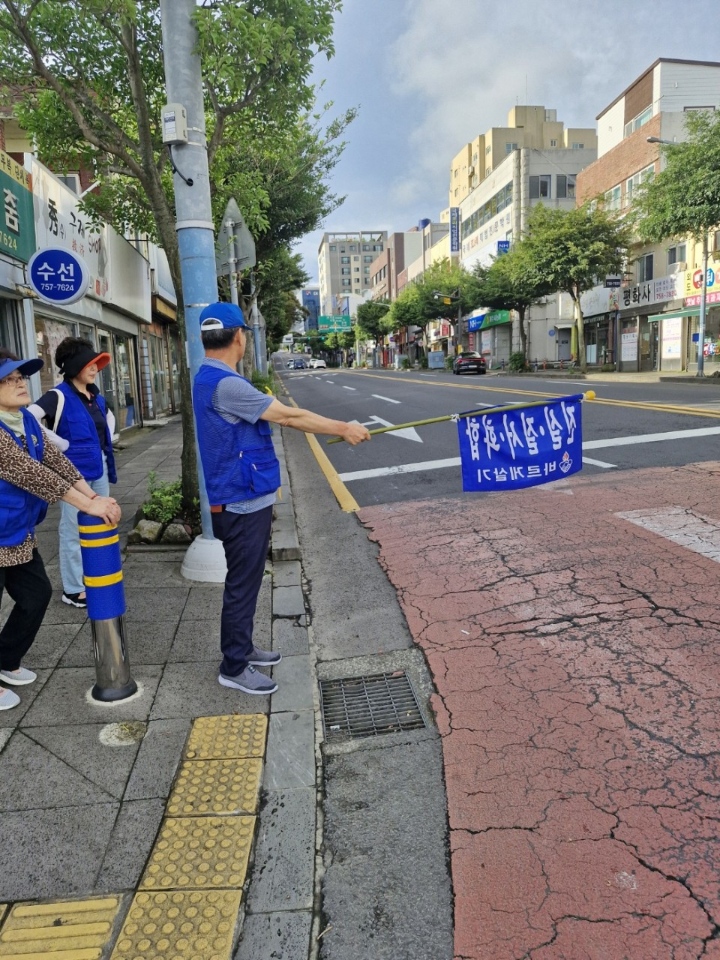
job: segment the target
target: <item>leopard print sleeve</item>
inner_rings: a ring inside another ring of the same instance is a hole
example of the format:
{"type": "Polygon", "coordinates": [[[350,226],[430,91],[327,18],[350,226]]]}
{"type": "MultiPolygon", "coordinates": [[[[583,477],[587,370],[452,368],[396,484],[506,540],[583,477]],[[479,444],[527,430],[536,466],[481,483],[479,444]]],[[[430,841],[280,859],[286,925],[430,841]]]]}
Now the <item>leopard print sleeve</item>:
{"type": "MultiPolygon", "coordinates": [[[[43,499],[49,503],[54,503],[61,499],[72,486],[75,481],[65,477],[46,464],[49,443],[45,445],[43,462],[41,463],[29,456],[24,447],[20,447],[5,430],[0,430],[0,478],[43,499]]],[[[80,479],[76,470],[76,479],[80,479]]]]}

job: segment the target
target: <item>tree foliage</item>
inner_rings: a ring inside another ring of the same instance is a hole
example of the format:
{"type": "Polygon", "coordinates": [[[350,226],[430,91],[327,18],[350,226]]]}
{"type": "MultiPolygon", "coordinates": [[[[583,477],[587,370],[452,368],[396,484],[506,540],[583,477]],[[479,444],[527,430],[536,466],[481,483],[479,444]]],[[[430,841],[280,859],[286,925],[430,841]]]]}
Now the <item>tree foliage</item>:
{"type": "Polygon", "coordinates": [[[535,270],[526,248],[521,241],[514,246],[508,253],[500,256],[488,266],[477,265],[473,271],[477,284],[476,291],[477,305],[496,310],[512,310],[518,314],[520,336],[523,356],[528,360],[528,337],[526,321],[527,309],[544,296],[552,292],[547,283],[535,270]]]}
{"type": "Polygon", "coordinates": [[[377,342],[381,341],[383,337],[392,330],[392,324],[390,320],[390,301],[384,300],[369,301],[358,306],[356,313],[358,326],[363,335],[377,342]]]}
{"type": "Polygon", "coordinates": [[[605,276],[622,272],[627,250],[632,238],[632,229],[629,222],[608,211],[600,204],[586,204],[570,210],[550,209],[542,205],[534,207],[529,217],[527,232],[521,242],[531,275],[535,277],[539,287],[554,291],[565,291],[571,296],[575,310],[578,358],[583,373],[587,366],[584,343],[584,324],[580,301],[582,294],[604,280],[605,276]]]}
{"type": "MultiPolygon", "coordinates": [[[[178,326],[184,333],[184,318],[171,177],[167,151],[163,148],[160,119],[165,90],[159,2],[144,0],[85,0],[81,3],[53,0],[0,0],[0,80],[22,126],[33,139],[40,159],[58,172],[83,168],[90,171],[99,188],[84,198],[86,211],[107,220],[120,231],[145,232],[165,248],[178,298],[178,326]]],[[[341,135],[353,112],[347,113],[321,133],[310,76],[315,55],[332,55],[333,18],[341,0],[206,0],[197,6],[196,17],[205,93],[210,174],[216,215],[233,194],[257,236],[259,257],[277,263],[280,249],[316,225],[341,200],[328,192],[327,177],[342,150],[341,135]]],[[[191,503],[197,489],[189,375],[182,351],[180,381],[183,415],[183,495],[191,503]]],[[[282,299],[277,270],[264,270],[260,286],[260,298],[282,299]]],[[[282,308],[261,302],[265,315],[280,318],[282,308]]]]}
{"type": "Polygon", "coordinates": [[[708,112],[692,112],[685,116],[687,141],[662,147],[666,163],[665,168],[643,184],[633,201],[639,236],[647,242],[659,242],[667,238],[691,236],[698,241],[720,222],[720,115],[708,112]]]}

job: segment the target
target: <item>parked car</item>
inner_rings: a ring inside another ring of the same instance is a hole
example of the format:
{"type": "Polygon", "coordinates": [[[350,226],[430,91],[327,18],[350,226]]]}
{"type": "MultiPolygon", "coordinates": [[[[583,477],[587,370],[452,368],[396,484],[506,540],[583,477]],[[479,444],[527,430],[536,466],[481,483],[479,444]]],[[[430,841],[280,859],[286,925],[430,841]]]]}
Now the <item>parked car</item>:
{"type": "Polygon", "coordinates": [[[327,366],[325,360],[318,358],[312,358],[308,361],[308,365],[310,369],[326,369],[327,366]]]}
{"type": "Polygon", "coordinates": [[[308,369],[308,366],[305,360],[301,358],[296,358],[289,364],[292,369],[308,369]]]}
{"type": "Polygon", "coordinates": [[[486,362],[482,355],[476,352],[463,352],[454,359],[452,369],[453,374],[458,375],[462,373],[467,373],[486,374],[486,362]]]}

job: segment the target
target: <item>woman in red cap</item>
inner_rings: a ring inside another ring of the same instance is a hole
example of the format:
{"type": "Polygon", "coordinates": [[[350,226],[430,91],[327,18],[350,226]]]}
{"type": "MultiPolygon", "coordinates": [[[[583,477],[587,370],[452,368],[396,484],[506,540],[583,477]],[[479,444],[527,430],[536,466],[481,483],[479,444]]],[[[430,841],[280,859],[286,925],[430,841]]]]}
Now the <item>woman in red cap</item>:
{"type": "MultiPolygon", "coordinates": [[[[63,376],[63,382],[40,398],[32,412],[44,418],[45,424],[67,443],[65,454],[96,494],[102,497],[109,496],[109,484],[117,481],[112,445],[114,420],[95,382],[97,375],[112,359],[108,353],[98,352],[90,341],[82,338],[66,338],[57,347],[55,361],[63,376]]],[[[59,530],[59,557],[63,591],[63,603],[82,608],[87,606],[83,577],[82,560],[77,521],[77,510],[70,503],[62,503],[59,530]]]]}
{"type": "MultiPolygon", "coordinates": [[[[35,639],[51,597],[52,589],[37,547],[35,529],[45,516],[48,504],[61,500],[115,525],[120,519],[120,508],[113,499],[96,496],[77,470],[50,441],[45,432],[26,408],[30,401],[26,379],[44,366],[41,359],[22,360],[4,348],[0,348],[0,598],[5,590],[15,603],[0,633],[0,684],[12,686],[23,686],[36,680],[37,675],[20,664],[35,639]]],[[[8,686],[0,686],[0,712],[17,706],[21,700],[8,686]]]]}

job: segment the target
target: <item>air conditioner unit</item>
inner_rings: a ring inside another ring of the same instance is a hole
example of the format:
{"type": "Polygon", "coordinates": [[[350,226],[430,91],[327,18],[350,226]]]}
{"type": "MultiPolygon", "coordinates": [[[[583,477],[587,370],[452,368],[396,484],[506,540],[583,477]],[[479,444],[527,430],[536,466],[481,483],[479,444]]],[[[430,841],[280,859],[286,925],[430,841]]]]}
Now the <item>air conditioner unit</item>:
{"type": "Polygon", "coordinates": [[[678,261],[672,265],[671,264],[670,271],[672,273],[678,273],[686,271],[687,267],[687,261],[678,261]]]}
{"type": "Polygon", "coordinates": [[[475,172],[475,168],[473,164],[468,167],[468,174],[469,176],[473,176],[475,172]]]}

